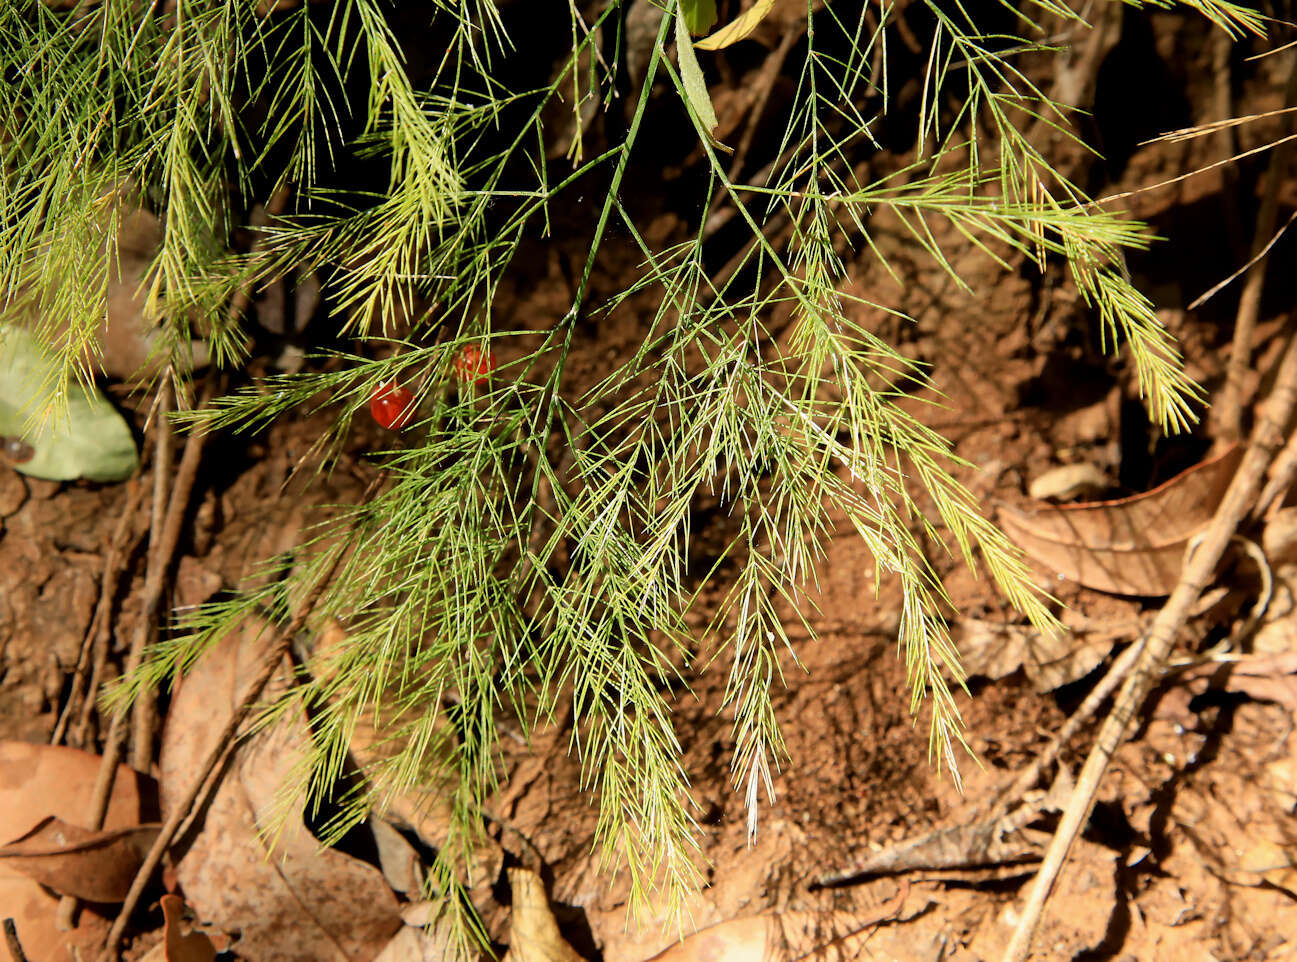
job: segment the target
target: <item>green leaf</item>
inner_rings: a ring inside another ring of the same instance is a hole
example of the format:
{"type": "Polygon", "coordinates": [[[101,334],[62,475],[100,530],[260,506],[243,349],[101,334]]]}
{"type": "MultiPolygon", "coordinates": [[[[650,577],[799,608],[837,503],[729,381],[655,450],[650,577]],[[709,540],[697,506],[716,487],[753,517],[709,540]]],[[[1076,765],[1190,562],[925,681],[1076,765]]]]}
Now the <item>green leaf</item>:
{"type": "Polygon", "coordinates": [[[695,35],[705,34],[718,20],[715,0],[679,0],[678,10],[689,33],[695,35]]]}
{"type": "Polygon", "coordinates": [[[719,142],[714,135],[718,122],[701,67],[695,55],[685,19],[685,6],[683,2],[677,9],[676,30],[676,45],[681,79],[686,99],[701,123],[710,143],[715,147],[729,152],[730,148],[719,142]]]}
{"type": "Polygon", "coordinates": [[[704,39],[697,42],[694,47],[703,50],[716,50],[733,44],[747,37],[774,7],[775,0],[758,0],[754,5],[727,25],[704,39]]]}
{"type": "Polygon", "coordinates": [[[125,421],[97,390],[72,383],[62,404],[56,395],[57,369],[30,334],[20,328],[4,326],[0,328],[0,435],[22,441],[24,454],[30,448],[30,457],[10,462],[18,472],[49,480],[70,480],[78,478],[105,482],[125,480],[135,471],[138,457],[134,439],[125,421]]]}

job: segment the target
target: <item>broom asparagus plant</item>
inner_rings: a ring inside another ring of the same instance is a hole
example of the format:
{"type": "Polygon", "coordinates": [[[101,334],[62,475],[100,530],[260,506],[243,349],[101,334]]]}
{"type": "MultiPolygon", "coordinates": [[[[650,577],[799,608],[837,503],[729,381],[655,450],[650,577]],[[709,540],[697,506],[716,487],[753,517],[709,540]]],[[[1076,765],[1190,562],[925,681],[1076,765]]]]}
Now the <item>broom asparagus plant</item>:
{"type": "MultiPolygon", "coordinates": [[[[251,587],[192,613],[113,694],[114,706],[182,672],[251,613],[287,614],[306,581],[333,572],[315,613],[344,622],[348,640],[265,716],[309,700],[315,707],[312,760],[298,787],[325,796],[340,772],[355,722],[380,706],[392,747],[333,827],[339,832],[387,794],[415,784],[443,783],[455,815],[429,884],[444,897],[459,891],[481,830],[481,804],[497,786],[501,718],[527,731],[569,709],[572,746],[598,810],[597,845],[609,869],[629,871],[633,906],[678,899],[698,882],[698,846],[668,689],[677,659],[698,641],[684,618],[705,585],[721,591],[708,612],[734,720],[733,774],[755,833],[760,802],[784,750],[771,698],[789,642],[780,613],[813,581],[838,515],[846,517],[903,596],[898,635],[916,715],[925,701],[932,755],[956,772],[958,659],[942,616],[943,591],[911,526],[947,531],[969,565],[983,567],[1011,603],[1044,632],[1058,628],[1020,556],[954,477],[950,445],[894,400],[924,372],[859,323],[843,282],[842,240],[873,245],[870,219],[884,209],[961,285],[941,245],[941,221],[992,256],[1064,261],[1109,344],[1130,351],[1152,419],[1172,431],[1192,423],[1198,394],[1151,305],[1124,273],[1123,252],[1150,242],[1142,225],[1096,205],[1038,149],[1030,130],[1068,130],[1068,115],[1027,77],[1025,58],[1056,56],[1042,25],[1081,25],[1081,5],[1052,0],[1005,6],[1021,37],[978,27],[981,15],[955,0],[913,0],[928,29],[913,154],[904,170],[862,184],[852,164],[879,149],[872,130],[895,106],[888,44],[907,5],[809,2],[797,25],[793,105],[767,176],[738,180],[717,138],[704,67],[775,5],[726,3],[730,33],[692,47],[717,19],[713,0],[617,0],[540,4],[438,0],[420,9],[422,35],[405,36],[382,0],[222,0],[13,2],[0,5],[4,173],[0,181],[0,278],[12,318],[26,318],[55,359],[55,395],[90,378],[120,220],[138,204],[158,213],[165,230],[143,282],[163,372],[186,397],[189,339],[205,338],[214,364],[238,374],[251,343],[230,301],[307,268],[321,272],[335,329],[359,347],[327,363],[235,390],[186,418],[209,429],[255,430],[296,409],[330,404],[338,417],[321,450],[335,449],[355,415],[374,403],[401,440],[380,456],[388,481],[368,503],[353,506],[251,587]],[[548,234],[553,205],[601,185],[567,313],[539,330],[510,326],[493,311],[494,296],[523,240],[548,234]],[[648,109],[673,99],[701,153],[692,238],[656,247],[626,204],[648,109]],[[580,391],[566,369],[580,317],[651,293],[658,306],[640,347],[580,391]],[[509,89],[500,79],[529,22],[555,17],[571,21],[561,66],[531,89],[509,89]],[[723,558],[701,576],[691,566],[692,506],[711,491],[732,512],[723,558]],[[638,248],[641,270],[628,289],[592,305],[590,276],[611,233],[638,248]],[[738,269],[716,279],[703,256],[709,220],[724,211],[751,236],[738,269]],[[278,194],[292,198],[248,243],[235,243],[256,204],[278,194]],[[633,111],[598,141],[585,122],[592,105],[616,117],[629,84],[633,111]],[[630,20],[655,25],[646,64],[628,70],[630,20]],[[573,133],[567,160],[552,160],[555,116],[573,133]],[[772,317],[792,317],[792,335],[776,339],[772,317]],[[782,240],[767,228],[778,217],[792,227],[782,240]],[[403,44],[423,51],[417,73],[403,44]]],[[[1223,0],[1185,0],[1227,32],[1262,31],[1256,11],[1223,0]]]]}

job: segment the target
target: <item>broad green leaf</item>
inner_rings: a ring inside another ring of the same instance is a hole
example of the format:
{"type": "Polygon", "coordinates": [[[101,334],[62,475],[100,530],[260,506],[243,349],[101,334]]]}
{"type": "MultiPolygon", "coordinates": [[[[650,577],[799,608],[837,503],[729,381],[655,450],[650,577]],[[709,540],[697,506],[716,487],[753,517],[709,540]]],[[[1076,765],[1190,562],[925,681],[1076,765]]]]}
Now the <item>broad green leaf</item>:
{"type": "Polygon", "coordinates": [[[714,135],[718,122],[701,67],[696,57],[685,20],[684,5],[678,7],[675,28],[677,52],[681,79],[687,101],[701,122],[710,143],[715,147],[729,152],[729,148],[719,142],[714,135]]]}
{"type": "Polygon", "coordinates": [[[753,6],[724,27],[696,43],[695,48],[703,50],[716,50],[730,45],[747,37],[774,7],[775,0],[758,0],[753,6]]]}
{"type": "Polygon", "coordinates": [[[133,436],[125,421],[97,390],[72,383],[63,404],[55,396],[56,367],[29,333],[14,326],[0,326],[0,436],[19,439],[32,455],[24,460],[11,462],[16,470],[41,479],[68,480],[79,478],[104,482],[125,480],[134,472],[138,457],[133,436]]]}
{"type": "Polygon", "coordinates": [[[678,10],[689,33],[693,35],[705,34],[715,24],[718,19],[715,0],[679,0],[678,10]]]}

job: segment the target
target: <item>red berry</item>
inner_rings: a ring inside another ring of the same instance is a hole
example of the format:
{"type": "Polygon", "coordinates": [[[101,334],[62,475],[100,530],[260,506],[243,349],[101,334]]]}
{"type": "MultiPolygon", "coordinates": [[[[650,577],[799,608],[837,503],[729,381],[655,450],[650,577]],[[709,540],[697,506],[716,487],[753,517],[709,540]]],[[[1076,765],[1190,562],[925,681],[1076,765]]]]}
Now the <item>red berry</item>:
{"type": "Polygon", "coordinates": [[[376,422],[382,427],[399,431],[409,423],[415,412],[414,396],[411,391],[392,382],[388,382],[380,385],[375,391],[369,403],[371,414],[376,422]]]}
{"type": "Polygon", "coordinates": [[[489,348],[484,351],[475,344],[468,344],[463,347],[454,361],[453,366],[456,376],[461,382],[479,385],[484,383],[490,373],[495,367],[495,359],[489,348]]]}

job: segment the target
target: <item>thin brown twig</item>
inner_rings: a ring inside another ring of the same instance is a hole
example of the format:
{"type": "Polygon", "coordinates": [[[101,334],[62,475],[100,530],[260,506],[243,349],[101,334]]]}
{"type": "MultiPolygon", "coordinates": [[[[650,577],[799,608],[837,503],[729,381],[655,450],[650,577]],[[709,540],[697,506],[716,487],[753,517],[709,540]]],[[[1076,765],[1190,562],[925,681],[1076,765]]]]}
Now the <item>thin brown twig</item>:
{"type": "MultiPolygon", "coordinates": [[[[206,427],[196,426],[187,439],[181,462],[176,474],[159,537],[150,550],[140,608],[125,666],[127,675],[138,669],[150,634],[155,630],[154,617],[163,593],[166,571],[175,552],[206,436],[206,427]]],[[[113,716],[106,739],[98,773],[92,792],[92,801],[85,826],[93,831],[101,828],[109,804],[118,766],[121,761],[127,714],[120,711],[113,716]]],[[[60,925],[70,925],[78,902],[73,896],[64,896],[60,903],[58,918],[60,925]]],[[[205,403],[210,393],[210,381],[199,404],[205,403]]],[[[151,733],[147,739],[151,743],[151,733]]]]}
{"type": "Polygon", "coordinates": [[[1093,206],[1102,206],[1113,202],[1164,188],[1215,169],[1282,146],[1297,140],[1297,132],[1238,153],[1233,156],[1212,162],[1185,173],[1151,184],[1114,194],[1106,195],[1093,201],[1093,206]]]}
{"type": "MultiPolygon", "coordinates": [[[[112,646],[113,633],[113,621],[110,608],[99,625],[94,642],[94,659],[86,692],[81,708],[73,743],[79,747],[85,747],[91,740],[89,732],[97,701],[97,693],[104,677],[112,646]]],[[[145,530],[140,530],[124,546],[119,559],[122,564],[135,554],[136,549],[145,536],[145,530]]],[[[140,484],[134,506],[137,510],[144,489],[140,484]]]]}
{"type": "MultiPolygon", "coordinates": [[[[168,415],[174,406],[174,395],[168,369],[159,385],[154,415],[157,419],[153,479],[153,492],[150,520],[149,553],[145,571],[152,571],[155,567],[168,565],[170,559],[159,558],[162,532],[170,502],[174,496],[172,490],[173,429],[168,415]]],[[[156,698],[151,690],[135,702],[132,713],[132,742],[131,765],[138,771],[148,771],[152,756],[152,734],[156,718],[156,698]]],[[[154,629],[152,616],[156,606],[151,606],[142,610],[140,622],[137,626],[136,637],[140,637],[139,624],[147,624],[150,635],[154,629]]],[[[142,649],[149,639],[146,635],[140,643],[142,649]]]]}
{"type": "MultiPolygon", "coordinates": [[[[1231,61],[1235,45],[1234,38],[1224,31],[1214,31],[1211,40],[1212,69],[1214,77],[1214,112],[1218,121],[1229,120],[1234,113],[1231,61]]],[[[1235,262],[1245,259],[1249,252],[1242,233],[1242,220],[1238,205],[1239,169],[1234,166],[1228,165],[1221,170],[1222,186],[1219,195],[1222,204],[1229,249],[1235,262]]],[[[1236,130],[1233,125],[1222,123],[1215,130],[1218,156],[1231,157],[1237,150],[1236,130]]]]}
{"type": "Polygon", "coordinates": [[[1297,475],[1297,431],[1288,440],[1284,447],[1271,465],[1269,479],[1258,500],[1253,512],[1253,519],[1265,518],[1285,498],[1297,475]]]}
{"type": "MultiPolygon", "coordinates": [[[[285,182],[270,198],[263,209],[262,217],[266,225],[272,219],[282,214],[293,192],[293,185],[285,182]]],[[[247,310],[251,303],[252,293],[251,284],[243,284],[232,296],[226,311],[227,322],[232,324],[238,321],[247,310]]],[[[264,250],[267,235],[262,229],[251,246],[250,254],[255,255],[264,250]]],[[[265,226],[253,224],[260,227],[265,226]]]]}
{"type": "Polygon", "coordinates": [[[339,550],[327,568],[304,598],[293,618],[278,635],[269,649],[259,671],[203,761],[198,773],[164,823],[135,876],[108,935],[100,962],[110,962],[114,959],[129,918],[172,840],[201,796],[205,798],[218,782],[222,761],[233,748],[237,731],[259,701],[266,687],[290,649],[294,637],[301,630],[330,581],[344,553],[339,550]]]}
{"type": "MultiPolygon", "coordinates": [[[[208,430],[201,425],[194,427],[188,437],[163,516],[161,509],[165,481],[161,461],[170,457],[155,457],[155,494],[149,552],[141,606],[125,668],[127,675],[137,669],[150,636],[156,629],[154,618],[162,597],[166,574],[174,554],[208,430]],[[152,537],[160,530],[160,538],[152,537]]],[[[92,806],[87,826],[93,830],[102,827],[121,755],[126,715],[119,711],[111,722],[92,795],[92,806]]],[[[133,759],[138,769],[147,769],[152,759],[152,739],[156,710],[152,692],[145,692],[132,709],[135,732],[133,759]]],[[[158,455],[169,453],[169,426],[166,422],[165,399],[170,396],[173,371],[169,366],[163,373],[158,398],[158,455]]],[[[235,291],[227,307],[227,318],[235,320],[246,311],[251,301],[250,285],[245,284],[235,291]]],[[[292,184],[284,184],[277,190],[265,208],[267,216],[275,216],[282,212],[292,194],[292,184]]],[[[69,926],[78,902],[66,895],[59,903],[59,924],[69,926]]],[[[203,407],[213,392],[210,378],[196,407],[203,407]]],[[[264,236],[252,245],[254,252],[264,247],[264,236]]]]}
{"type": "Polygon", "coordinates": [[[1244,459],[1212,521],[1184,566],[1180,580],[1148,631],[1144,648],[1101,728],[1079,776],[1075,792],[1063,814],[1031,888],[1019,922],[1003,958],[1005,962],[1025,962],[1047,900],[1071,846],[1091,813],[1101,779],[1166,661],[1176,635],[1208,582],[1240,523],[1255,505],[1265,470],[1283,441],[1283,433],[1297,404],[1297,339],[1292,330],[1296,312],[1290,318],[1290,335],[1271,396],[1244,459]]]}
{"type": "Polygon", "coordinates": [[[1263,248],[1251,257],[1245,264],[1230,275],[1213,286],[1187,305],[1186,311],[1193,311],[1200,307],[1233,282],[1250,271],[1255,266],[1269,255],[1270,251],[1297,219],[1297,211],[1294,211],[1284,225],[1277,230],[1263,248]]]}
{"type": "MultiPolygon", "coordinates": [[[[126,501],[118,518],[117,524],[109,539],[104,559],[96,608],[86,632],[73,675],[72,686],[51,738],[51,745],[62,744],[72,717],[80,712],[84,700],[93,701],[94,682],[100,676],[99,656],[101,648],[106,653],[106,641],[101,645],[100,640],[111,635],[111,610],[123,561],[131,553],[126,550],[130,524],[133,520],[144,490],[142,483],[137,479],[132,479],[127,485],[126,501]]],[[[83,735],[83,731],[78,725],[78,731],[83,735]]]]}
{"type": "Polygon", "coordinates": [[[739,178],[774,87],[778,80],[784,63],[792,48],[804,35],[804,31],[788,30],[777,48],[768,55],[756,81],[759,91],[749,111],[745,129],[737,146],[727,174],[732,182],[739,178]]]}
{"type": "Polygon", "coordinates": [[[28,958],[23,949],[17,935],[16,926],[14,918],[4,918],[3,923],[4,939],[9,952],[14,962],[28,962],[28,958]]]}
{"type": "MultiPolygon", "coordinates": [[[[1062,749],[1097,712],[1104,703],[1125,679],[1138,659],[1144,647],[1144,639],[1140,638],[1121,653],[1098,683],[1055,735],[1051,741],[1016,778],[985,807],[990,813],[988,817],[1002,817],[1039,782],[1046,768],[1057,759],[1062,749]]],[[[979,806],[969,820],[974,820],[983,808],[979,806]]]]}
{"type": "MultiPolygon", "coordinates": [[[[1253,334],[1260,309],[1260,299],[1265,279],[1268,258],[1262,256],[1249,268],[1236,314],[1235,327],[1225,384],[1215,412],[1219,420],[1221,437],[1226,441],[1234,441],[1242,436],[1243,385],[1251,364],[1253,334]]],[[[1265,177],[1265,187],[1256,223],[1252,251],[1263,251],[1267,242],[1275,233],[1278,210],[1278,194],[1291,144],[1284,143],[1273,150],[1265,177]]],[[[1291,103],[1297,96],[1297,53],[1290,56],[1289,72],[1284,94],[1284,103],[1291,103]]]]}

